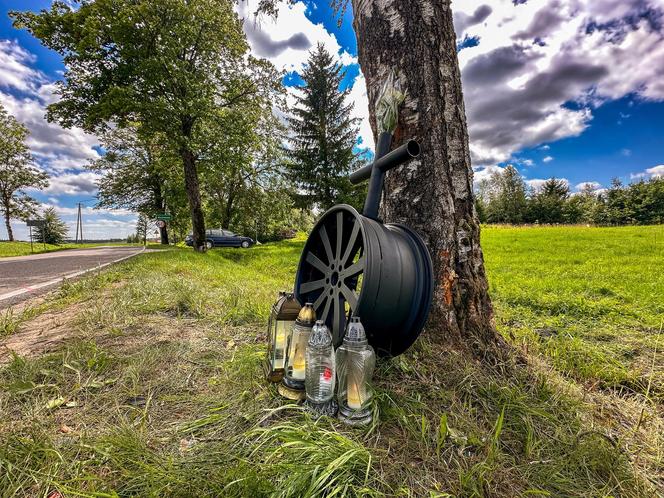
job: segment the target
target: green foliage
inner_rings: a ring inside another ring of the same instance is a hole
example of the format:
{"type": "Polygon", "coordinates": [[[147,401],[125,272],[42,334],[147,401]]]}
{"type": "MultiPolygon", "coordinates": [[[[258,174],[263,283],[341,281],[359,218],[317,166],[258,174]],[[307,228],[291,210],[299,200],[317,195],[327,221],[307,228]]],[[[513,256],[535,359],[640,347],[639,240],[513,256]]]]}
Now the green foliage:
{"type": "Polygon", "coordinates": [[[553,178],[549,179],[538,189],[533,190],[527,196],[524,181],[512,165],[493,173],[490,178],[480,182],[476,194],[475,204],[481,222],[518,224],[523,223],[564,224],[627,225],[637,225],[660,224],[664,222],[664,178],[654,177],[624,186],[619,180],[614,180],[609,190],[599,191],[591,185],[587,185],[578,193],[570,194],[566,181],[553,178]]]}
{"type": "Polygon", "coordinates": [[[146,136],[137,125],[130,124],[125,128],[116,128],[105,133],[102,142],[106,154],[89,165],[90,169],[103,175],[99,182],[98,207],[105,207],[125,209],[140,213],[150,219],[155,219],[157,215],[168,210],[173,219],[169,222],[169,226],[189,225],[189,215],[181,171],[179,167],[179,157],[162,134],[146,136]]]}
{"type": "Polygon", "coordinates": [[[530,221],[538,223],[560,223],[564,222],[564,215],[566,203],[569,197],[569,187],[566,181],[554,178],[550,178],[538,189],[531,195],[530,201],[528,207],[529,212],[527,217],[530,221]]]}
{"type": "Polygon", "coordinates": [[[0,205],[8,234],[9,242],[14,240],[13,232],[10,223],[11,219],[26,218],[36,213],[37,202],[25,193],[24,188],[45,188],[48,184],[48,175],[36,167],[32,165],[32,157],[25,142],[28,135],[28,129],[8,113],[0,102],[0,205]]]}
{"type": "Polygon", "coordinates": [[[480,211],[489,223],[506,223],[517,224],[523,222],[527,203],[525,182],[514,167],[509,165],[502,172],[498,171],[493,173],[489,179],[480,185],[480,193],[478,197],[482,199],[480,211]]]}
{"type": "Polygon", "coordinates": [[[350,117],[354,104],[346,102],[350,89],[340,91],[340,84],[344,76],[343,69],[329,52],[320,44],[312,50],[302,75],[305,85],[300,88],[302,94],[296,96],[296,105],[289,120],[292,131],[289,154],[289,176],[302,192],[295,197],[298,207],[327,209],[339,201],[358,206],[364,196],[363,187],[353,187],[347,178],[349,173],[362,165],[362,161],[354,151],[356,144],[359,119],[350,117]]]}
{"type": "Polygon", "coordinates": [[[58,245],[62,244],[68,235],[69,229],[67,225],[58,215],[54,207],[51,207],[46,209],[39,219],[44,222],[43,226],[36,227],[33,231],[34,240],[44,242],[47,244],[58,245]]]}

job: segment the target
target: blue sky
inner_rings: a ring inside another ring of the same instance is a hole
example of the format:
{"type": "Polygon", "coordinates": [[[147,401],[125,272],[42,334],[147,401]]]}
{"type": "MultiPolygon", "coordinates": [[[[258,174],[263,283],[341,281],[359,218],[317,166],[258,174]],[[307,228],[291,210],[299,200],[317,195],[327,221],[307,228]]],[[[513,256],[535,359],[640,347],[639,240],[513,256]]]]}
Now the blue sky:
{"type": "MultiPolygon", "coordinates": [[[[567,179],[573,191],[588,181],[601,190],[616,176],[625,182],[664,174],[664,0],[530,0],[522,3],[511,0],[458,0],[453,3],[476,182],[509,164],[515,165],[534,189],[551,176],[567,179]]],[[[64,130],[43,120],[45,106],[53,100],[53,83],[64,69],[59,55],[45,49],[26,32],[13,29],[6,13],[11,9],[35,10],[49,6],[50,0],[3,0],[0,15],[0,102],[31,130],[30,145],[39,165],[53,176],[49,190],[33,193],[42,203],[54,206],[71,227],[75,226],[75,204],[83,201],[86,237],[122,237],[134,231],[135,214],[120,210],[93,211],[96,176],[84,167],[99,155],[97,139],[78,130],[64,130]]],[[[253,5],[240,4],[239,13],[247,18],[244,29],[255,54],[266,58],[288,73],[285,82],[291,87],[301,82],[298,74],[307,58],[307,50],[319,42],[338,55],[348,74],[343,84],[350,88],[357,118],[363,119],[360,136],[365,146],[372,146],[364,79],[357,63],[356,39],[352,27],[352,12],[349,8],[340,27],[327,1],[306,1],[282,6],[278,18],[255,21],[249,15],[253,5]]],[[[16,220],[13,224],[20,239],[27,235],[24,224],[16,220]]],[[[5,238],[4,227],[0,229],[0,238],[5,238]]]]}

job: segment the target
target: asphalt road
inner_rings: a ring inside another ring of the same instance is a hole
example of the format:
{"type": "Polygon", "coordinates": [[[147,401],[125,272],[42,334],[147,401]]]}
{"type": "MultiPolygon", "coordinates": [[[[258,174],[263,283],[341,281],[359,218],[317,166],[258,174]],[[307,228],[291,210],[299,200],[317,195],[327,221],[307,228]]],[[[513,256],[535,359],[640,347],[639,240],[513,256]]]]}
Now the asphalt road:
{"type": "Polygon", "coordinates": [[[65,250],[27,256],[0,258],[0,308],[4,308],[39,294],[60,284],[63,278],[74,278],[86,272],[138,254],[143,251],[143,247],[109,246],[85,249],[65,250]]]}

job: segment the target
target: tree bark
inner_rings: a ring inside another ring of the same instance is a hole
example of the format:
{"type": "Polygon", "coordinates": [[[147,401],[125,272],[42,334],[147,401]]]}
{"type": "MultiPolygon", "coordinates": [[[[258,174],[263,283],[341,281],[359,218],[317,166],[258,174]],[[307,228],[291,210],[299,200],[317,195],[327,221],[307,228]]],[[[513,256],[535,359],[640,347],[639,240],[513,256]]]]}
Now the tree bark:
{"type": "Polygon", "coordinates": [[[5,214],[5,222],[6,228],[8,235],[8,239],[10,242],[14,242],[14,237],[10,221],[10,215],[9,202],[6,202],[4,206],[5,214]]]}
{"type": "Polygon", "coordinates": [[[204,252],[206,248],[205,228],[204,217],[201,204],[199,182],[194,153],[188,147],[182,147],[181,154],[183,162],[185,186],[189,204],[192,223],[193,246],[196,251],[204,252]]]}
{"type": "Polygon", "coordinates": [[[228,230],[230,227],[230,223],[232,215],[235,196],[233,192],[233,187],[228,194],[223,213],[223,217],[221,225],[222,229],[228,230]]]}
{"type": "MultiPolygon", "coordinates": [[[[161,185],[161,179],[157,176],[156,181],[153,185],[154,201],[154,206],[157,213],[163,212],[165,208],[164,207],[164,202],[162,194],[161,185]]],[[[160,237],[160,241],[161,245],[168,245],[169,243],[167,222],[165,222],[163,227],[159,227],[160,237]]]]}
{"type": "Polygon", "coordinates": [[[406,95],[395,136],[393,148],[413,137],[421,143],[422,153],[419,158],[387,174],[381,213],[385,221],[403,223],[413,228],[422,236],[430,251],[434,263],[435,292],[427,330],[436,334],[450,345],[484,356],[503,348],[505,343],[495,329],[480,241],[479,220],[474,206],[473,175],[470,159],[466,121],[450,0],[415,0],[408,2],[397,0],[353,0],[354,26],[359,48],[359,61],[367,82],[371,124],[376,138],[375,104],[382,84],[393,70],[406,95]]]}

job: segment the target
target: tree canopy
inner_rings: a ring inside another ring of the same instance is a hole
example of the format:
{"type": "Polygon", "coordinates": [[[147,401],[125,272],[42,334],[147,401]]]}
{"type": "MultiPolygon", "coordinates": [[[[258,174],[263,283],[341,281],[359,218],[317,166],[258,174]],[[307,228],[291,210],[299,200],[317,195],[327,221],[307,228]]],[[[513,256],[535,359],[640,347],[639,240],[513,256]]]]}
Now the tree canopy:
{"type": "Polygon", "coordinates": [[[43,241],[47,244],[53,244],[58,245],[64,242],[68,234],[69,230],[67,225],[58,215],[54,207],[48,207],[39,218],[44,224],[35,228],[34,236],[35,240],[43,241]]]}

